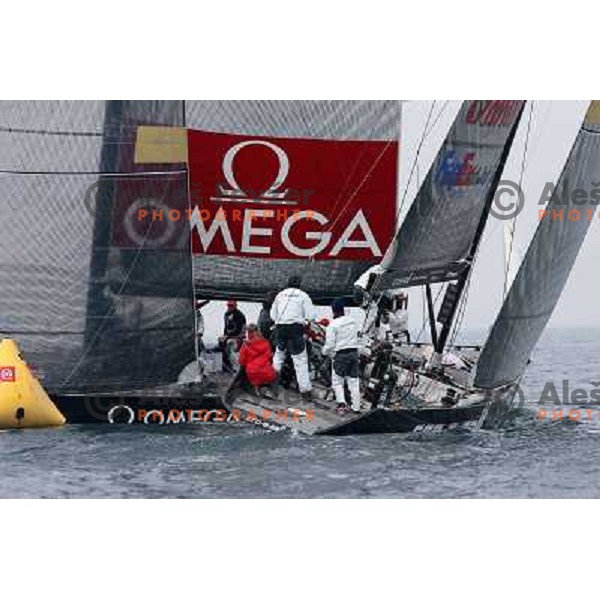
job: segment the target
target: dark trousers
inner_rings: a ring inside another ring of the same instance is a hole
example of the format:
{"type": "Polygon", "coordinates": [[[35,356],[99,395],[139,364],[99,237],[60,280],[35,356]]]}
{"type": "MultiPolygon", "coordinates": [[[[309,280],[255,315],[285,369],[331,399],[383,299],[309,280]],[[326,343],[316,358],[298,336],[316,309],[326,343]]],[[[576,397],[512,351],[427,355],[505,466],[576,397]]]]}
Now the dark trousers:
{"type": "Polygon", "coordinates": [[[277,349],[283,352],[287,352],[291,355],[297,355],[305,351],[304,328],[303,324],[293,324],[289,324],[277,325],[275,339],[277,349]]]}

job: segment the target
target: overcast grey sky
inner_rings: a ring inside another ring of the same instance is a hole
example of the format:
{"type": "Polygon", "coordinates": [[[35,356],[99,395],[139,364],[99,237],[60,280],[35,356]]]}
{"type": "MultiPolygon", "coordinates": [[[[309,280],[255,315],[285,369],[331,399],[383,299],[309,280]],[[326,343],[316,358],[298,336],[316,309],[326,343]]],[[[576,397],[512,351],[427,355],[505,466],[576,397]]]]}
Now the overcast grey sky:
{"type": "MultiPolygon", "coordinates": [[[[538,200],[547,181],[556,181],[563,167],[586,110],[588,101],[534,101],[527,155],[522,185],[526,201],[524,209],[518,217],[515,236],[516,244],[524,253],[538,223],[538,200]]],[[[596,309],[596,273],[600,251],[600,230],[596,218],[591,226],[572,273],[548,327],[600,326],[600,315],[596,309]]],[[[504,274],[503,222],[490,218],[472,283],[464,327],[490,327],[500,307],[504,274]]],[[[423,101],[404,104],[400,195],[406,190],[409,173],[432,101],[423,101]]],[[[460,102],[449,102],[438,123],[423,145],[419,162],[420,182],[425,175],[460,106],[460,102]]],[[[529,115],[529,103],[525,110],[504,174],[505,178],[519,182],[529,115]]],[[[417,188],[417,181],[412,181],[408,189],[407,200],[412,200],[417,188]]],[[[437,101],[434,107],[434,114],[438,114],[445,102],[437,101]]],[[[410,315],[414,325],[418,324],[420,317],[418,313],[410,315]]]]}

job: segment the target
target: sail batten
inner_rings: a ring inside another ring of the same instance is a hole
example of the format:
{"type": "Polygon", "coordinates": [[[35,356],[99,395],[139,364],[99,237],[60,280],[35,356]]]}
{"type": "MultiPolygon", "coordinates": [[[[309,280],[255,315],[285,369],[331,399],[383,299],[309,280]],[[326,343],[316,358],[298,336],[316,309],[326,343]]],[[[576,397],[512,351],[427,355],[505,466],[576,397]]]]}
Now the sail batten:
{"type": "Polygon", "coordinates": [[[572,269],[591,222],[587,211],[595,211],[597,203],[589,193],[594,181],[600,181],[600,103],[594,100],[591,104],[557,184],[555,191],[545,209],[533,239],[490,333],[479,360],[474,385],[483,388],[492,388],[512,383],[520,378],[526,367],[533,350],[552,315],[572,269]],[[577,203],[573,202],[575,190],[585,190],[588,194],[587,199],[577,196],[577,203]],[[569,214],[570,209],[577,209],[579,218],[573,220],[569,214]]]}

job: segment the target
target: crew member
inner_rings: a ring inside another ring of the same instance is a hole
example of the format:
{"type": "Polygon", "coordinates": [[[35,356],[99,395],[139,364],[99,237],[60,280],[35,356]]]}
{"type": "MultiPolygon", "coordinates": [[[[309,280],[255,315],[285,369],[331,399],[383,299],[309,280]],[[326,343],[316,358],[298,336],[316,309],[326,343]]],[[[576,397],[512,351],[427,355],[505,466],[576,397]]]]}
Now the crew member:
{"type": "Polygon", "coordinates": [[[224,315],[224,327],[223,334],[219,339],[219,347],[223,353],[223,370],[226,372],[235,372],[237,365],[236,354],[240,347],[243,338],[246,321],[246,317],[237,307],[237,300],[231,299],[227,301],[227,309],[224,315]]]}
{"type": "Polygon", "coordinates": [[[270,315],[270,311],[274,300],[277,294],[277,293],[273,291],[268,293],[262,304],[262,307],[257,322],[258,329],[264,338],[271,341],[274,323],[270,315]]]}
{"type": "Polygon", "coordinates": [[[336,299],[332,304],[333,320],[326,329],[326,338],[323,350],[324,353],[333,357],[332,364],[332,387],[335,394],[337,405],[337,411],[343,415],[347,410],[344,391],[344,383],[347,383],[350,392],[352,404],[352,412],[360,413],[359,361],[358,350],[358,327],[352,316],[345,315],[344,300],[336,299]]]}
{"type": "Polygon", "coordinates": [[[397,294],[394,300],[393,310],[389,312],[388,319],[389,325],[392,336],[396,339],[404,338],[408,344],[411,340],[408,328],[408,293],[402,292],[397,294]]]}
{"type": "Polygon", "coordinates": [[[389,319],[391,310],[393,306],[392,299],[386,292],[380,295],[377,301],[372,303],[367,310],[365,321],[363,328],[366,335],[380,342],[388,341],[388,335],[390,332],[390,324],[389,319]]]}
{"type": "Polygon", "coordinates": [[[288,279],[288,287],[277,294],[270,311],[270,315],[275,325],[276,350],[273,363],[276,371],[280,373],[287,351],[291,355],[293,363],[299,390],[304,400],[310,400],[312,388],[309,374],[307,353],[304,335],[304,327],[306,322],[314,318],[314,307],[309,295],[300,289],[301,277],[293,276],[288,279]]]}
{"type": "Polygon", "coordinates": [[[209,304],[210,300],[197,300],[195,308],[196,310],[196,355],[198,375],[201,379],[205,369],[205,363],[202,355],[206,350],[203,339],[205,328],[204,320],[202,312],[202,308],[209,304]]]}
{"type": "Polygon", "coordinates": [[[239,362],[240,366],[244,368],[246,376],[251,385],[256,389],[274,383],[277,377],[277,374],[271,363],[273,354],[270,343],[264,338],[258,328],[254,323],[247,326],[247,339],[243,344],[240,351],[239,362]]]}

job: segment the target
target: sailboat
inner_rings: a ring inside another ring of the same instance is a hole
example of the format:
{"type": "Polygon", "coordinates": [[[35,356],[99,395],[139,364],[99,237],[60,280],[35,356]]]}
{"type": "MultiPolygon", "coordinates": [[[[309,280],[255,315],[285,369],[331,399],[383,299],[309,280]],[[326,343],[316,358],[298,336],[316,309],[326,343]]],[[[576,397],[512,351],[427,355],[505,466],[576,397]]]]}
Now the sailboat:
{"type": "MultiPolygon", "coordinates": [[[[512,281],[499,314],[483,347],[467,347],[451,344],[457,328],[456,317],[463,308],[470,279],[495,194],[525,103],[507,101],[488,113],[491,102],[475,101],[464,103],[392,245],[378,268],[373,270],[368,292],[374,300],[380,295],[416,285],[425,286],[431,344],[414,344],[392,340],[362,373],[364,396],[370,403],[361,414],[341,418],[333,416],[332,404],[320,399],[315,410],[304,404],[295,406],[295,422],[288,427],[309,433],[337,435],[394,432],[430,432],[462,427],[497,426],[513,402],[531,354],[558,301],[592,219],[571,220],[568,216],[574,189],[586,189],[600,174],[599,104],[592,101],[555,190],[545,210],[550,217],[542,219],[516,275],[505,273],[512,281]],[[448,282],[440,310],[436,317],[430,284],[448,282]]],[[[283,407],[245,398],[239,403],[247,412],[262,409],[271,421],[274,413],[281,421],[283,407]]],[[[595,211],[595,201],[590,197],[576,209],[595,211]]]]}
{"type": "MultiPolygon", "coordinates": [[[[452,343],[495,192],[525,105],[522,101],[465,101],[430,171],[397,233],[396,197],[400,159],[401,103],[394,101],[142,101],[64,102],[1,102],[0,229],[0,335],[18,339],[24,355],[68,421],[171,423],[240,419],[312,433],[337,434],[410,431],[483,422],[493,401],[510,401],[534,347],[560,295],[587,230],[586,223],[542,221],[483,349],[459,347],[452,343]],[[367,292],[370,302],[399,287],[425,286],[431,344],[392,343],[385,351],[385,368],[374,369],[376,358],[365,336],[364,413],[350,417],[337,416],[326,390],[307,406],[290,392],[279,402],[243,394],[224,404],[226,381],[205,376],[185,385],[176,384],[178,374],[197,359],[194,306],[196,298],[262,300],[267,292],[282,287],[291,271],[302,274],[304,286],[318,304],[339,296],[352,297],[357,278],[375,265],[379,269],[367,292]],[[447,285],[441,311],[435,316],[431,285],[447,285]]],[[[557,188],[598,176],[597,108],[594,102],[582,126],[557,188]]]]}

